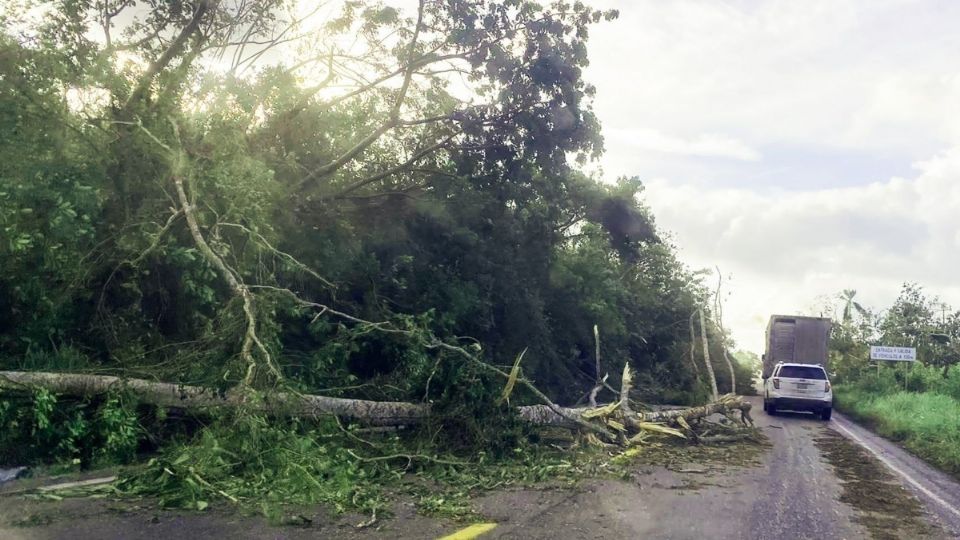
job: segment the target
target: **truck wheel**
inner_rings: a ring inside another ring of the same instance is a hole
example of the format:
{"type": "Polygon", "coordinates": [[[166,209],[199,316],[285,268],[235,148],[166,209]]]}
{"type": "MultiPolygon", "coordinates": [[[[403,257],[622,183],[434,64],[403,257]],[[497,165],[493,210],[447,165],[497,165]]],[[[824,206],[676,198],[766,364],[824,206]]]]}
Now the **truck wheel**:
{"type": "Polygon", "coordinates": [[[771,403],[767,405],[766,410],[767,414],[771,416],[775,416],[777,411],[776,406],[772,403],[771,403]]]}
{"type": "Polygon", "coordinates": [[[820,415],[822,420],[827,421],[831,420],[832,408],[827,407],[829,408],[822,409],[820,415]]]}

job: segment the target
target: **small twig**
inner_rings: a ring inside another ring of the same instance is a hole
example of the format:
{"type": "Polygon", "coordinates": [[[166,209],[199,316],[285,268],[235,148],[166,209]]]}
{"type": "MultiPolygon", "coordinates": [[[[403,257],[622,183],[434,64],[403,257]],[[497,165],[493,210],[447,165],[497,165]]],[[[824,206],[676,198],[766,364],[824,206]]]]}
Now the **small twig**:
{"type": "Polygon", "coordinates": [[[360,529],[368,527],[374,524],[377,520],[377,514],[375,508],[372,513],[372,517],[368,520],[360,523],[355,526],[356,528],[360,529]]]}
{"type": "Polygon", "coordinates": [[[350,438],[356,441],[367,445],[379,451],[380,447],[374,443],[366,440],[352,433],[347,429],[343,425],[339,417],[334,415],[334,418],[339,429],[346,435],[350,438]]]}
{"type": "Polygon", "coordinates": [[[442,354],[438,354],[435,362],[432,368],[425,385],[424,397],[423,400],[428,402],[429,396],[430,384],[437,370],[442,359],[442,354]]]}
{"type": "Polygon", "coordinates": [[[238,228],[255,237],[270,251],[287,260],[303,271],[320,281],[325,285],[332,288],[337,288],[334,284],[321,276],[315,271],[305,264],[301,262],[291,255],[276,248],[262,235],[240,224],[225,222],[219,222],[217,225],[238,228]]]}

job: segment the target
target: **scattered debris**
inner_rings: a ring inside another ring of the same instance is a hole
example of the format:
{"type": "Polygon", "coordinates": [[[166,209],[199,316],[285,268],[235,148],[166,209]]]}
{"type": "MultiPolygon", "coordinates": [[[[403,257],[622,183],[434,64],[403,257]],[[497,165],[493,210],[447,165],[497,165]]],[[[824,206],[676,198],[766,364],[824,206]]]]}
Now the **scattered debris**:
{"type": "Polygon", "coordinates": [[[0,484],[17,479],[25,475],[28,470],[28,468],[24,466],[19,467],[5,469],[0,468],[0,484]]]}
{"type": "Polygon", "coordinates": [[[835,473],[842,483],[841,501],[850,505],[858,511],[856,521],[865,526],[875,540],[896,540],[902,538],[922,539],[943,537],[943,532],[929,523],[920,502],[894,478],[875,458],[862,448],[832,430],[825,430],[822,435],[814,439],[825,460],[833,466],[835,473]]]}
{"type": "Polygon", "coordinates": [[[48,492],[78,488],[112,483],[117,480],[117,476],[110,476],[79,481],[69,482],[36,488],[38,492],[48,492]]]}
{"type": "Polygon", "coordinates": [[[709,473],[708,469],[702,468],[672,468],[668,467],[668,469],[674,472],[681,473],[693,473],[700,474],[709,473]]]}

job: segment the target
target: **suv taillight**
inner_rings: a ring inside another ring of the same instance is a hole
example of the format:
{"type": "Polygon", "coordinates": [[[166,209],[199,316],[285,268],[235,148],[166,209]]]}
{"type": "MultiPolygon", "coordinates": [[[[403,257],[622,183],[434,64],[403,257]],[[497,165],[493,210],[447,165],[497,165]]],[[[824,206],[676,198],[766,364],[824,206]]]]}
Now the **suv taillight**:
{"type": "Polygon", "coordinates": [[[829,393],[831,390],[831,383],[828,381],[826,381],[825,384],[825,393],[829,393]]]}
{"type": "Polygon", "coordinates": [[[779,389],[780,387],[780,382],[779,378],[773,378],[773,384],[775,389],[779,389]]]}

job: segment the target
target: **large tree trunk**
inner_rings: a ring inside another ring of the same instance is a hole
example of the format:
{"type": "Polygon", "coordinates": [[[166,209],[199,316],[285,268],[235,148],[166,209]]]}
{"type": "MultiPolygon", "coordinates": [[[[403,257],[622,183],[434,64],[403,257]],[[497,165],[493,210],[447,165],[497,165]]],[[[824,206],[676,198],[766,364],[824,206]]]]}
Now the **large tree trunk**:
{"type": "Polygon", "coordinates": [[[731,384],[730,393],[736,393],[736,379],[734,367],[729,357],[727,349],[724,343],[723,348],[723,356],[729,371],[731,380],[731,384]]]}
{"type": "MultiPolygon", "coordinates": [[[[261,394],[262,399],[247,399],[253,394],[233,391],[222,393],[208,388],[109,376],[61,373],[0,371],[0,394],[30,391],[35,388],[43,388],[53,393],[81,397],[93,397],[117,390],[131,391],[140,402],[163,407],[200,411],[246,408],[251,411],[279,417],[319,418],[325,416],[336,416],[374,426],[391,426],[416,424],[430,415],[429,405],[400,402],[384,402],[288,393],[261,394]]],[[[629,423],[647,422],[676,423],[678,418],[691,420],[719,412],[724,413],[740,410],[745,418],[749,418],[750,403],[731,395],[727,395],[718,401],[704,406],[685,409],[637,413],[624,406],[617,412],[629,423]]],[[[535,425],[548,425],[578,429],[583,428],[583,422],[601,415],[583,415],[588,411],[598,411],[594,408],[569,408],[546,405],[519,406],[518,413],[521,418],[535,425]]],[[[629,384],[624,388],[629,392],[629,384]]]]}
{"type": "Polygon", "coordinates": [[[702,382],[700,370],[696,358],[696,338],[693,319],[696,314],[695,312],[690,314],[689,321],[690,347],[690,359],[698,383],[702,382]]]}
{"type": "Polygon", "coordinates": [[[0,371],[0,393],[37,388],[43,388],[53,393],[81,397],[92,397],[105,394],[113,390],[127,390],[132,392],[140,402],[157,406],[201,411],[205,410],[245,408],[252,411],[271,415],[316,418],[324,416],[336,416],[373,425],[401,425],[415,423],[429,414],[429,406],[402,402],[384,402],[287,393],[264,394],[264,399],[247,399],[250,394],[232,391],[221,393],[208,388],[150,381],[139,379],[123,379],[111,376],[38,372],[20,372],[0,371]]]}
{"type": "MultiPolygon", "coordinates": [[[[749,412],[752,407],[750,403],[732,394],[727,394],[712,402],[702,406],[637,413],[633,413],[634,421],[673,424],[681,418],[685,421],[690,421],[706,417],[716,413],[724,414],[739,411],[749,420],[749,412]]],[[[529,422],[536,425],[547,425],[569,427],[576,426],[544,404],[518,407],[519,416],[529,422]]],[[[569,416],[578,416],[590,409],[582,408],[560,408],[569,416]]]]}
{"type": "Polygon", "coordinates": [[[715,295],[715,317],[717,326],[719,330],[723,355],[730,374],[731,385],[730,392],[736,394],[736,377],[733,365],[730,360],[726,344],[726,333],[723,324],[723,307],[721,299],[721,290],[723,282],[723,278],[719,266],[717,266],[718,280],[718,286],[715,295]]]}
{"type": "Polygon", "coordinates": [[[713,368],[710,360],[709,347],[706,330],[705,317],[702,309],[699,309],[700,328],[703,350],[704,361],[708,374],[711,385],[712,393],[712,397],[714,401],[719,400],[719,394],[716,380],[713,368]]]}

